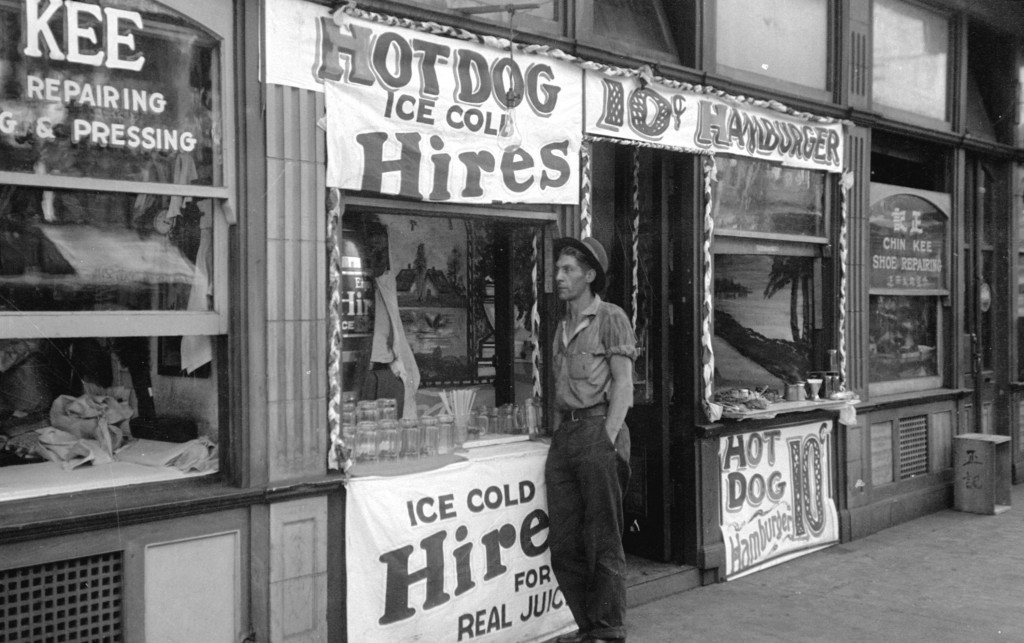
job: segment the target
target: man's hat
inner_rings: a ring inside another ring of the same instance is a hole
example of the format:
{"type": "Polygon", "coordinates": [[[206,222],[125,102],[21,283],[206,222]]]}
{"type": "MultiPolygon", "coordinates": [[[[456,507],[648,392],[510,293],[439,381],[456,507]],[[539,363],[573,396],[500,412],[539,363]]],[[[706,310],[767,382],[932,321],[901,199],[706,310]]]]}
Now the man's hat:
{"type": "Polygon", "coordinates": [[[608,268],[608,259],[605,250],[599,241],[592,237],[588,237],[581,240],[570,237],[564,237],[554,241],[554,247],[556,259],[566,247],[571,247],[580,251],[597,274],[595,279],[591,284],[591,292],[596,293],[603,292],[606,284],[606,275],[608,268]]]}

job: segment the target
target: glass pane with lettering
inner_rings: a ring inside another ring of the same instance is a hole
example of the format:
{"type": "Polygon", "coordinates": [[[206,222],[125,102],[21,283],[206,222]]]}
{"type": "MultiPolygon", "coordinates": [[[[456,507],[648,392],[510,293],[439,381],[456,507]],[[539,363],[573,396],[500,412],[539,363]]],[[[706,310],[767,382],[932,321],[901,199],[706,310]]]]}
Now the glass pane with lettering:
{"type": "Polygon", "coordinates": [[[47,175],[73,176],[192,185],[222,185],[222,169],[218,149],[221,137],[218,43],[202,29],[151,0],[112,1],[99,4],[30,1],[0,5],[0,127],[0,170],[47,175]]]}

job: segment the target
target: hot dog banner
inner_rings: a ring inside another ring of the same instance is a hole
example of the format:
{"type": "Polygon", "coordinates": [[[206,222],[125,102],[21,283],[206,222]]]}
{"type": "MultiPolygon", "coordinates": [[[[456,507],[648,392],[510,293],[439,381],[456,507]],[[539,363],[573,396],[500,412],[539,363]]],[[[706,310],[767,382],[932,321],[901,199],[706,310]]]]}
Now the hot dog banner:
{"type": "Polygon", "coordinates": [[[587,70],[585,78],[585,133],[589,135],[658,145],[699,154],[716,153],[740,155],[775,162],[794,167],[838,173],[843,170],[843,139],[842,124],[836,120],[805,117],[779,108],[730,98],[720,93],[673,87],[636,76],[614,76],[587,70]]]}
{"type": "Polygon", "coordinates": [[[347,610],[350,641],[502,641],[543,641],[576,627],[550,567],[544,466],[547,450],[533,443],[520,443],[515,453],[458,463],[412,476],[350,478],[346,503],[347,610]]]}
{"type": "Polygon", "coordinates": [[[832,422],[822,421],[721,437],[719,442],[720,486],[720,526],[725,548],[725,579],[733,579],[786,561],[811,552],[838,541],[838,522],[831,479],[832,422]]]}
{"type": "Polygon", "coordinates": [[[532,56],[377,23],[338,12],[318,21],[321,54],[316,74],[324,81],[328,151],[327,186],[402,196],[425,201],[472,203],[500,202],[573,204],[579,201],[579,150],[582,137],[582,70],[572,64],[544,56],[532,56]]]}
{"type": "Polygon", "coordinates": [[[266,82],[325,92],[329,186],[403,196],[426,201],[473,203],[505,202],[575,204],[580,202],[580,144],[583,137],[702,154],[732,154],[834,173],[843,172],[844,144],[842,120],[796,112],[777,102],[730,95],[712,88],[655,77],[641,70],[620,68],[579,58],[547,46],[510,47],[507,40],[476,35],[457,28],[370,13],[347,5],[335,11],[306,0],[267,0],[265,10],[267,53],[264,71],[266,82]]]}

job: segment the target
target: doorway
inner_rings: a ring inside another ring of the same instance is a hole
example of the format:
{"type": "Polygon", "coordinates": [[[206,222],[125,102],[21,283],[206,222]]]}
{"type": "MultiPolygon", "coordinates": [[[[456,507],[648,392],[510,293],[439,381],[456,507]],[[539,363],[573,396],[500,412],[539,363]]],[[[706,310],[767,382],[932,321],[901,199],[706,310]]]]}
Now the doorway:
{"type": "Polygon", "coordinates": [[[1009,167],[1005,164],[975,157],[967,157],[963,250],[965,274],[964,323],[964,385],[973,391],[964,428],[969,431],[989,434],[1006,433],[1009,425],[1007,393],[1010,352],[1010,330],[1004,322],[1009,313],[1010,292],[1008,284],[1009,266],[1006,212],[1008,203],[1009,167]]]}

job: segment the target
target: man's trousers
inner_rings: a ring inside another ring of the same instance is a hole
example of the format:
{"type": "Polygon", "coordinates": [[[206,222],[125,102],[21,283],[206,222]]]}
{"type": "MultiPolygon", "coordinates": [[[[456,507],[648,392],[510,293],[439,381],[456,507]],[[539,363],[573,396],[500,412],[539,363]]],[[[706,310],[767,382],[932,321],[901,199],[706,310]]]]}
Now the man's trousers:
{"type": "Polygon", "coordinates": [[[593,417],[575,421],[564,421],[554,434],[545,469],[549,517],[549,542],[553,569],[561,590],[582,633],[597,638],[609,639],[624,638],[626,602],[625,579],[626,563],[621,539],[624,521],[622,503],[629,477],[630,440],[627,426],[623,426],[613,446],[604,428],[604,417],[593,417]]]}

